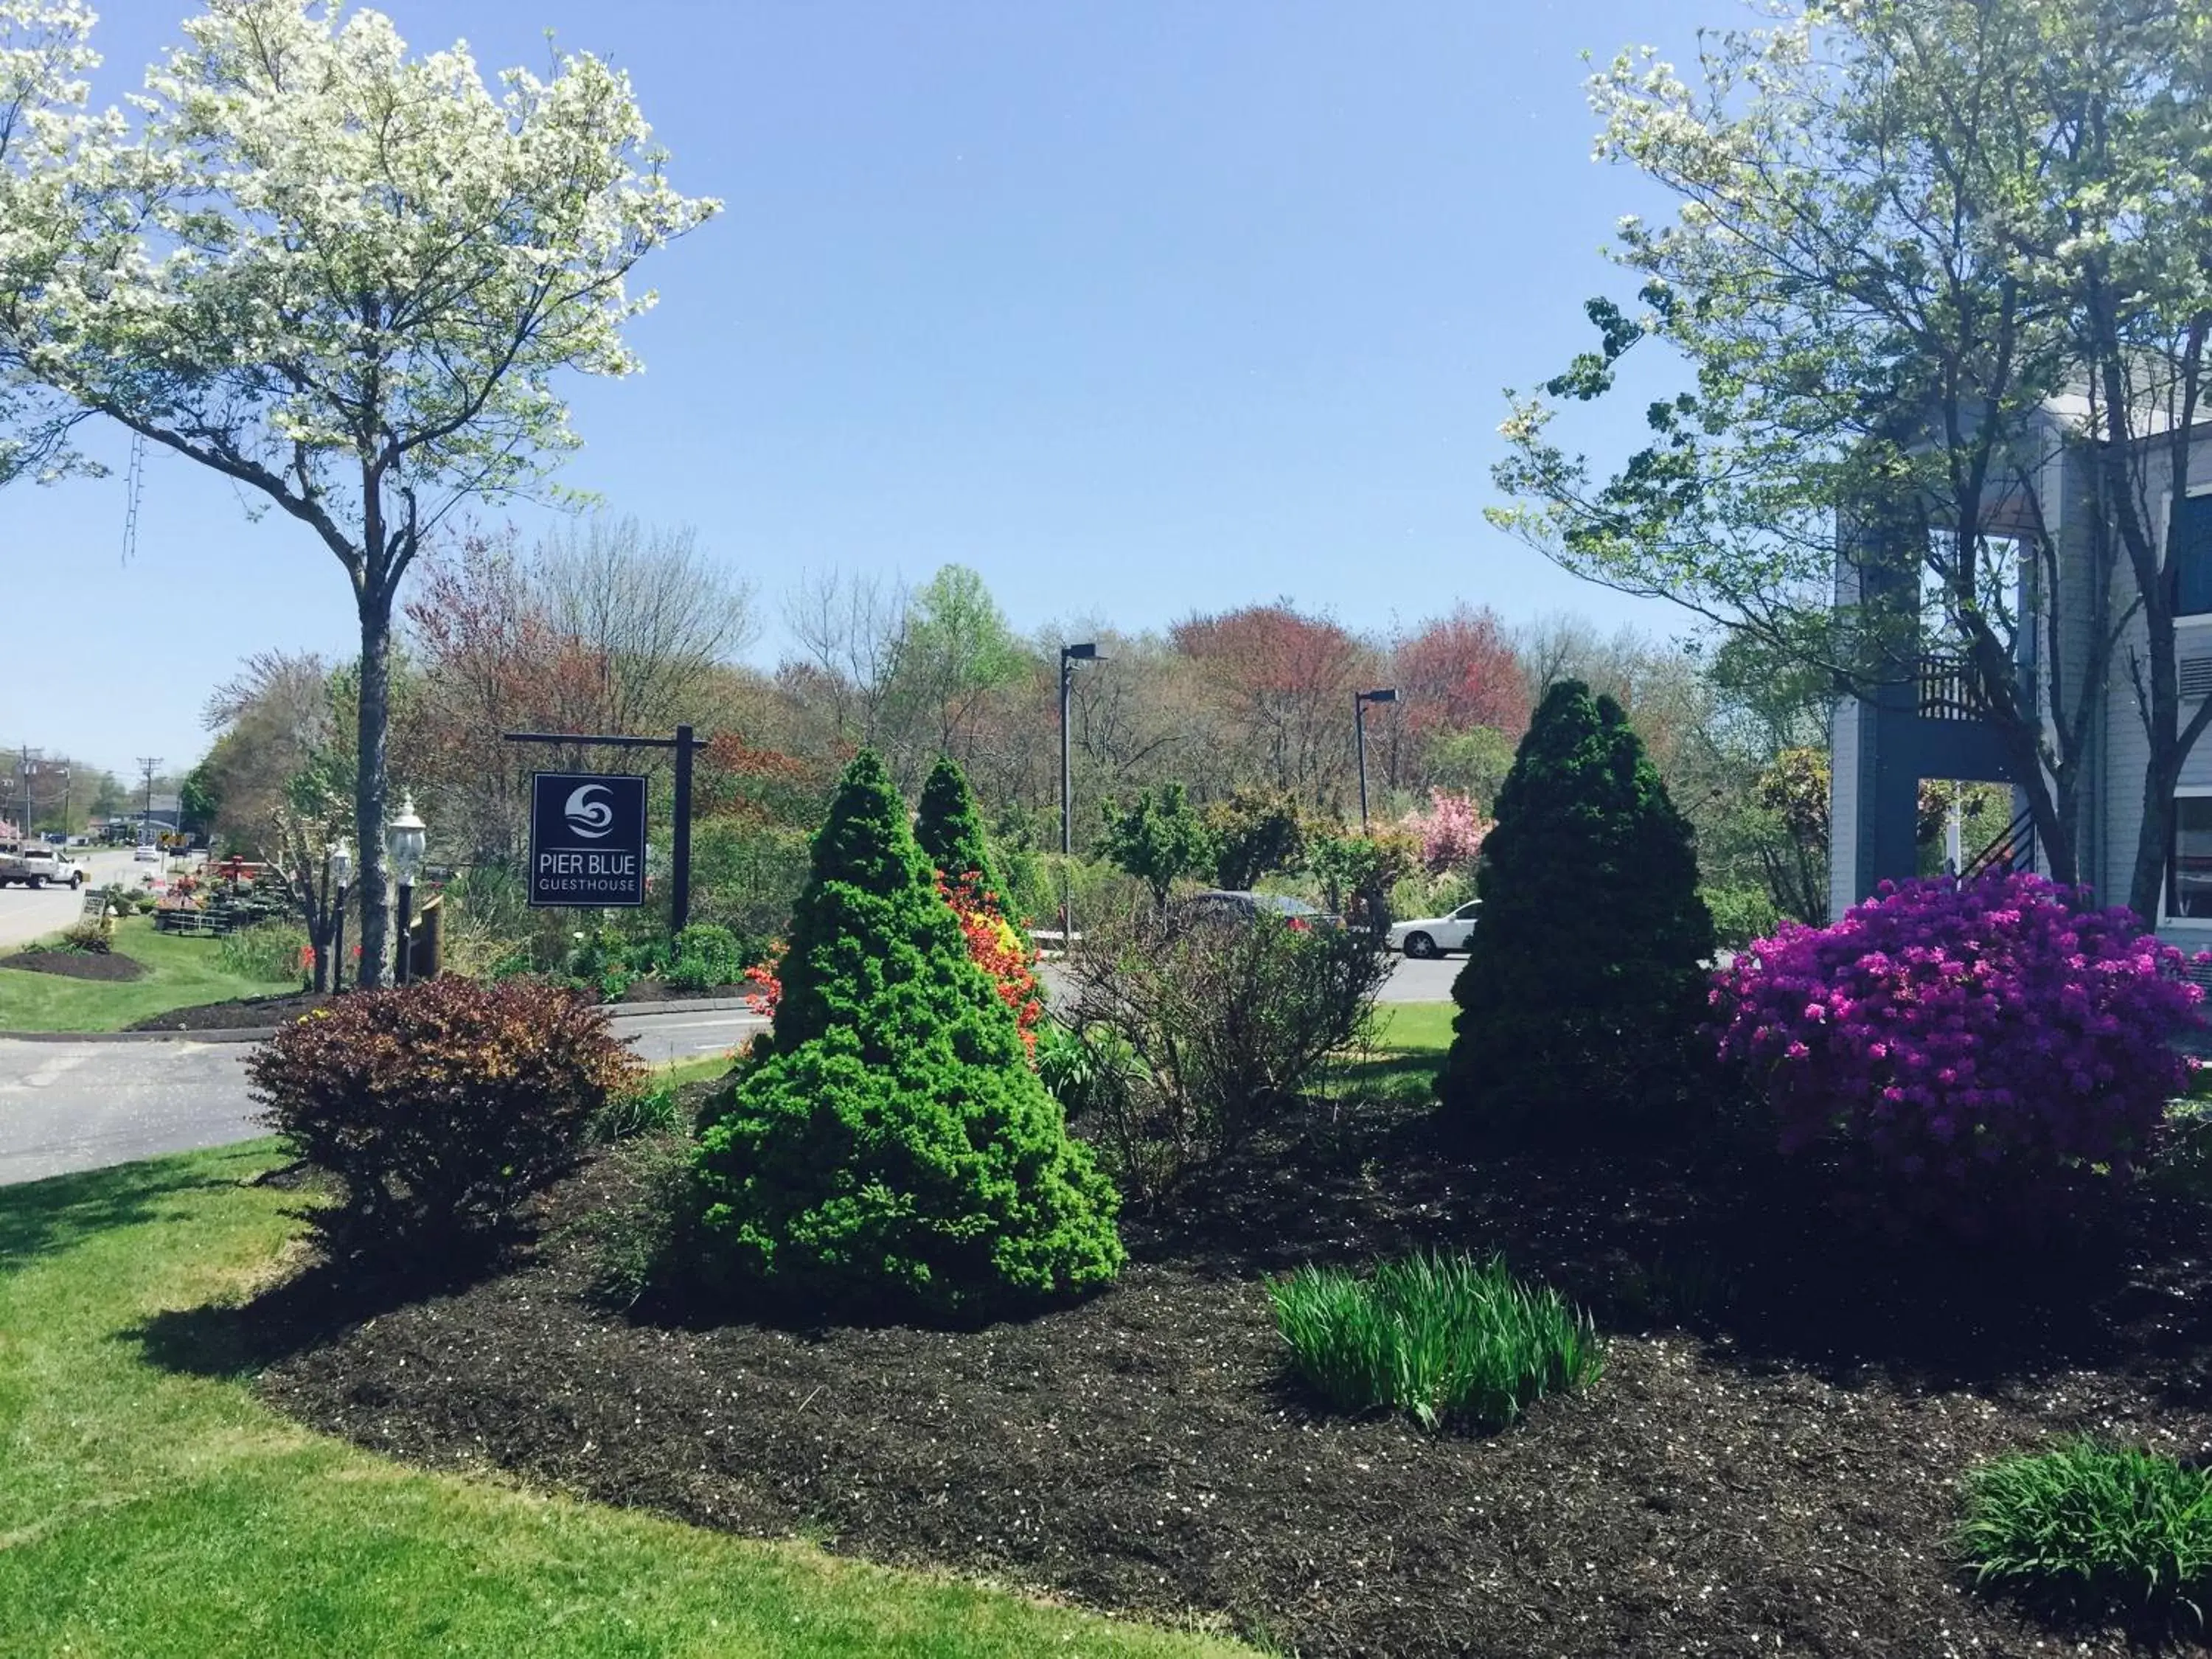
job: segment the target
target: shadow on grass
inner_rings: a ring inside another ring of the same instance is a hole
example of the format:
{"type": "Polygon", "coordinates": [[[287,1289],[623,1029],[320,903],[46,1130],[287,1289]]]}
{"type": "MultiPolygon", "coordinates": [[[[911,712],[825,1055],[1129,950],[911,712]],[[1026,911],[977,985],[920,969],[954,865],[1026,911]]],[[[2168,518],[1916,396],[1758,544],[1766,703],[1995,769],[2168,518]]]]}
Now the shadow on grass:
{"type": "Polygon", "coordinates": [[[501,1261],[488,1257],[435,1270],[376,1271],[355,1264],[316,1263],[242,1303],[220,1303],[160,1312],[122,1334],[139,1342],[149,1362],[167,1370],[228,1379],[249,1376],[292,1356],[326,1345],[372,1320],[410,1304],[463,1291],[500,1271],[501,1261]]]}
{"type": "Polygon", "coordinates": [[[163,1201],[182,1193],[215,1189],[234,1184],[242,1165],[232,1172],[209,1169],[204,1163],[161,1159],[68,1175],[0,1188],[0,1273],[70,1249],[95,1235],[159,1218],[166,1212],[163,1201]]]}

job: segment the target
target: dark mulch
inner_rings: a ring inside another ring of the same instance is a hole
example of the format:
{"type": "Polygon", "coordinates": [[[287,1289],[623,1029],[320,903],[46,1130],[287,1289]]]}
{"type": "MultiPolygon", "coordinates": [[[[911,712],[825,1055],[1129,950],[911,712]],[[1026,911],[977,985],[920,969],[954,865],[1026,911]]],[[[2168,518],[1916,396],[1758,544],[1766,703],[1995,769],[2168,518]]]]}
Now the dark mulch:
{"type": "Polygon", "coordinates": [[[307,1422],[432,1466],[495,1465],[558,1486],[748,1534],[824,1535],[832,1547],[895,1562],[941,1564],[1136,1614],[1218,1617],[1301,1655],[1930,1656],[2151,1652],[2157,1638],[2115,1627],[2057,1626],[1965,1589],[1944,1554],[1959,1474],[1973,1460],[2087,1429],[2190,1455],[2212,1450],[2212,1307],[2203,1211],[2170,1196],[2146,1200],[2126,1229],[2058,1261],[2015,1251],[1996,1267],[1839,1247],[1769,1172],[1601,1158],[1461,1157],[1432,1145],[1418,1115],[1373,1108],[1340,1122],[1319,1115],[1212,1194],[1195,1226],[1126,1225],[1134,1260],[1118,1289],[1075,1309],[968,1333],[851,1327],[807,1332],[626,1317],[592,1299],[592,1230],[636,1192],[636,1151],[604,1157],[551,1198],[540,1243],[504,1274],[347,1310],[313,1274],[229,1318],[216,1349],[264,1363],[264,1395],[307,1422]],[[1401,1421],[1332,1419],[1282,1380],[1261,1278],[1305,1259],[1356,1260],[1437,1241],[1498,1249],[1592,1305],[1612,1339],[1607,1371],[1587,1396],[1541,1402],[1519,1426],[1491,1438],[1429,1437],[1401,1421]],[[1749,1186],[1757,1206],[1714,1197],[1749,1186]]]}
{"type": "Polygon", "coordinates": [[[240,999],[174,1009],[138,1021],[125,1029],[142,1031],[243,1030],[280,1025],[330,1001],[328,994],[295,993],[240,999]]]}
{"type": "Polygon", "coordinates": [[[82,980],[107,982],[126,982],[143,978],[147,971],[145,965],[129,957],[117,953],[35,949],[20,951],[0,959],[0,968],[50,974],[82,980]]]}

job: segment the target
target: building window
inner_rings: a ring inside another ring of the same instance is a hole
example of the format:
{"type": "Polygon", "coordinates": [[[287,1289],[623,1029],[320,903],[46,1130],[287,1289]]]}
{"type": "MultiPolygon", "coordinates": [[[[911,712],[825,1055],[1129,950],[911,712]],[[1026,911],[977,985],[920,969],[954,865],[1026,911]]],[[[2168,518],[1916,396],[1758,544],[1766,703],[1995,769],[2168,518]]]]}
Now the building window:
{"type": "Polygon", "coordinates": [[[2168,564],[2175,615],[2212,614],[2212,495],[2192,495],[2176,501],[2169,541],[2168,564]]]}
{"type": "Polygon", "coordinates": [[[2187,796],[2176,798],[2168,874],[2168,915],[2179,918],[2212,920],[2212,796],[2187,796]]]}

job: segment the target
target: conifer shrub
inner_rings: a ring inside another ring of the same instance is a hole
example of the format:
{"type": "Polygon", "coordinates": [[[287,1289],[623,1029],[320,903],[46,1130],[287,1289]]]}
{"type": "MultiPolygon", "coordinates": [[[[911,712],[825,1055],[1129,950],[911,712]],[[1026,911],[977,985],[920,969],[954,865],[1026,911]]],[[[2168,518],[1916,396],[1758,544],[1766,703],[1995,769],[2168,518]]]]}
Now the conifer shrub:
{"type": "Polygon", "coordinates": [[[914,829],[916,841],[933,870],[949,884],[965,886],[1002,916],[1012,920],[1009,891],[995,865],[981,819],[963,772],[950,757],[940,756],[926,780],[914,829]]]}
{"type": "Polygon", "coordinates": [[[1437,1088],[1445,1112],[1463,1127],[1511,1136],[1577,1140],[1651,1129],[1672,1119],[1698,1081],[1709,960],[1716,951],[1713,922],[1699,896],[1693,836],[1618,703],[1570,680],[1547,693],[1498,798],[1495,824],[1483,842],[1475,884],[1484,908],[1452,994],[1460,1012],[1437,1088]]]}
{"type": "Polygon", "coordinates": [[[510,1228],[525,1200],[572,1166],[596,1115],[640,1079],[638,1063],[587,996],[539,981],[516,979],[489,985],[443,976],[401,988],[347,994],[283,1027],[247,1060],[248,1078],[267,1126],[289,1139],[304,1158],[337,1178],[339,1200],[315,1217],[325,1241],[340,1254],[423,1254],[484,1243],[510,1228]]]}
{"type": "Polygon", "coordinates": [[[1838,1195],[1887,1227],[1929,1223],[1971,1237],[2045,1228],[2133,1181],[2160,1143],[2169,1100],[2188,1089],[2189,1066],[2172,1040],[2191,1024],[2203,993],[2185,978],[2182,952],[2160,942],[2126,908],[2097,909],[2086,893],[2024,872],[1961,883],[1942,877],[1890,884],[1822,930],[1790,923],[1739,957],[1712,991],[1723,1056],[1741,1068],[1765,1106],[1783,1156],[1825,1167],[1838,1181],[1838,1195]]]}
{"type": "Polygon", "coordinates": [[[794,911],[769,1053],[744,1069],[702,1135],[695,1165],[699,1274],[732,1302],[750,1297],[805,1316],[903,1314],[954,1319],[1013,1311],[1105,1285],[1124,1259],[1114,1222],[1119,1199],[1082,1146],[1068,1139],[1060,1108],[1030,1070],[1014,1013],[974,960],[880,759],[866,750],[849,766],[813,848],[811,874],[794,911]]]}

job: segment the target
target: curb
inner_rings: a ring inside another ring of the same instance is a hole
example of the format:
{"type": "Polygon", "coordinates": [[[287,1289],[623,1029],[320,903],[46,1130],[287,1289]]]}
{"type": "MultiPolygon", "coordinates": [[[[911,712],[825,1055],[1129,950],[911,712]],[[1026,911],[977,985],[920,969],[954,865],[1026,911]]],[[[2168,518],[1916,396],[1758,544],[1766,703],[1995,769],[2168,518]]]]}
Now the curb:
{"type": "MultiPolygon", "coordinates": [[[[256,1042],[273,1036],[280,1028],[273,1025],[262,1027],[74,1032],[0,1030],[0,1042],[172,1042],[215,1043],[256,1042]]],[[[612,1018],[628,1020],[660,1018],[691,1014],[751,1011],[745,998],[674,1000],[648,1003],[599,1004],[599,1011],[612,1018]]]]}

